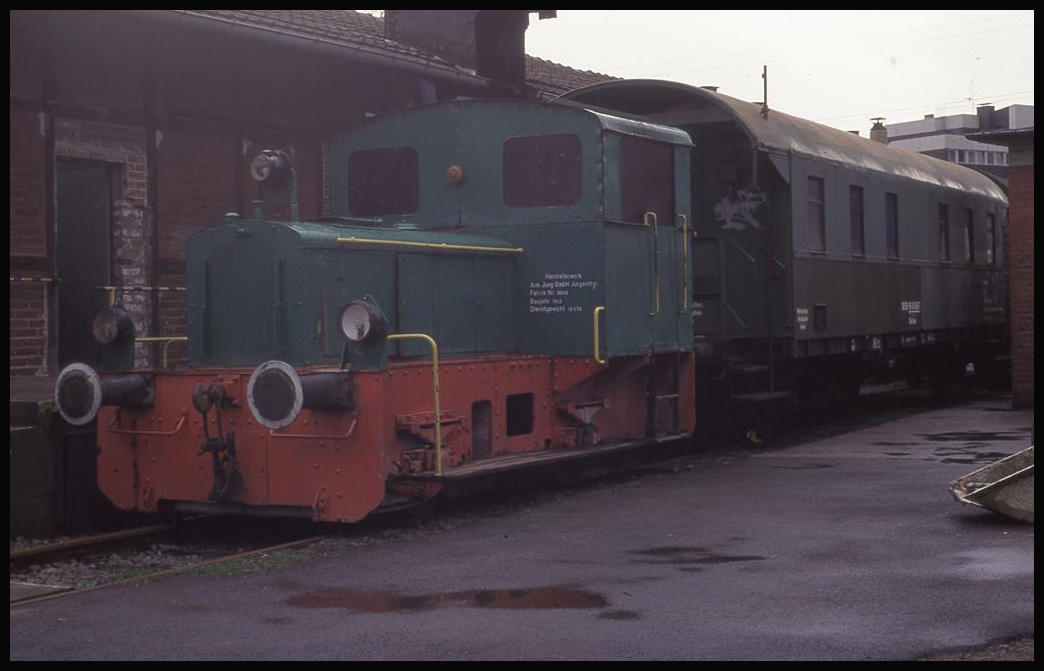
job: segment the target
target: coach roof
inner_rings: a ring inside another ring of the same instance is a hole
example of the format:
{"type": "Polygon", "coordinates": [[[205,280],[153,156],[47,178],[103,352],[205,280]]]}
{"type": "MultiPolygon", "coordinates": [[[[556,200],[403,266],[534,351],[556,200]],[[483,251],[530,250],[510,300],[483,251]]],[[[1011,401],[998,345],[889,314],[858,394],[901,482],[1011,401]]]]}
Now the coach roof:
{"type": "Polygon", "coordinates": [[[565,94],[565,98],[579,103],[644,117],[656,122],[682,127],[717,121],[735,121],[747,133],[753,147],[771,154],[795,154],[871,171],[881,172],[936,185],[975,193],[1006,201],[1004,191],[987,176],[968,168],[872,140],[774,110],[763,116],[761,104],[744,101],[703,88],[672,82],[653,80],[622,80],[597,84],[565,94]]]}

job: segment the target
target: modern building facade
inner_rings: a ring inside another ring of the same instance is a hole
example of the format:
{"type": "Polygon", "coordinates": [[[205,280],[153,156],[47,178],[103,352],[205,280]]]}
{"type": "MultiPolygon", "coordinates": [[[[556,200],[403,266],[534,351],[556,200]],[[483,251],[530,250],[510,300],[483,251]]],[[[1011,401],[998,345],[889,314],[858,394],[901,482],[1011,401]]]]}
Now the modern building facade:
{"type": "Polygon", "coordinates": [[[887,142],[902,148],[971,167],[1004,180],[1007,176],[1009,161],[1007,146],[967,138],[966,135],[985,131],[1030,128],[1034,126],[1034,106],[1017,104],[998,109],[991,105],[980,105],[974,114],[960,114],[937,117],[929,113],[922,120],[887,124],[887,142]]]}

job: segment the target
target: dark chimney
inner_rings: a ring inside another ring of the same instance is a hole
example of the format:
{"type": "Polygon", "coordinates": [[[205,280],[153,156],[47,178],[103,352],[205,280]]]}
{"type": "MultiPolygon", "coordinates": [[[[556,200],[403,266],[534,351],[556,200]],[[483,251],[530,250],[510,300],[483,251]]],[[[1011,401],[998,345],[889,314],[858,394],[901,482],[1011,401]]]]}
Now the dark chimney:
{"type": "Polygon", "coordinates": [[[978,118],[979,130],[989,130],[994,128],[997,126],[994,122],[994,106],[991,104],[985,104],[977,107],[976,111],[978,118]]]}
{"type": "Polygon", "coordinates": [[[540,18],[553,18],[556,10],[385,10],[385,37],[430,53],[465,68],[474,70],[477,75],[490,79],[493,94],[525,98],[526,90],[525,32],[528,26],[530,11],[538,11],[540,18]]]}

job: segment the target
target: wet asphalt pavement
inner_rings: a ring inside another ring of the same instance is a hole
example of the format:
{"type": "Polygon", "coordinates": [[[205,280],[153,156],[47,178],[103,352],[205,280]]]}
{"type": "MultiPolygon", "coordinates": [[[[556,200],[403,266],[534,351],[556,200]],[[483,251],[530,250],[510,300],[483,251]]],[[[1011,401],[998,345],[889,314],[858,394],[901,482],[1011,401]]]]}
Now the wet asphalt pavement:
{"type": "Polygon", "coordinates": [[[10,659],[128,659],[535,659],[653,659],[794,660],[907,659],[1034,634],[1033,527],[954,502],[947,485],[952,479],[1029,445],[1033,411],[1011,411],[1008,399],[994,398],[933,410],[850,433],[774,450],[751,450],[684,468],[621,482],[438,533],[355,547],[346,542],[264,571],[226,575],[180,575],[132,586],[119,586],[10,609],[10,659]]]}

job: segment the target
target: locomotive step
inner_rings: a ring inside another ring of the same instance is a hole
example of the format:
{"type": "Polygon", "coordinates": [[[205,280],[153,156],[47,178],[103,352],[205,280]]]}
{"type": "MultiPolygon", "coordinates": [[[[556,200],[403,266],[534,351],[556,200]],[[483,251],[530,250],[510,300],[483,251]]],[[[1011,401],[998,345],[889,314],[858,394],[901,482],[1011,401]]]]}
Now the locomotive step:
{"type": "Polygon", "coordinates": [[[743,364],[741,365],[730,365],[729,369],[735,372],[750,375],[769,371],[769,366],[757,364],[743,364]]]}
{"type": "Polygon", "coordinates": [[[734,403],[763,403],[793,398],[795,394],[791,391],[775,391],[773,392],[761,392],[755,393],[735,394],[730,397],[734,403]]]}
{"type": "Polygon", "coordinates": [[[424,481],[460,482],[500,473],[537,468],[548,465],[624,453],[633,450],[638,451],[651,445],[656,446],[668,444],[688,438],[690,434],[671,434],[649,439],[639,439],[631,441],[620,441],[599,446],[547,451],[487,458],[445,471],[441,476],[431,473],[424,473],[395,476],[398,480],[424,481]]]}

